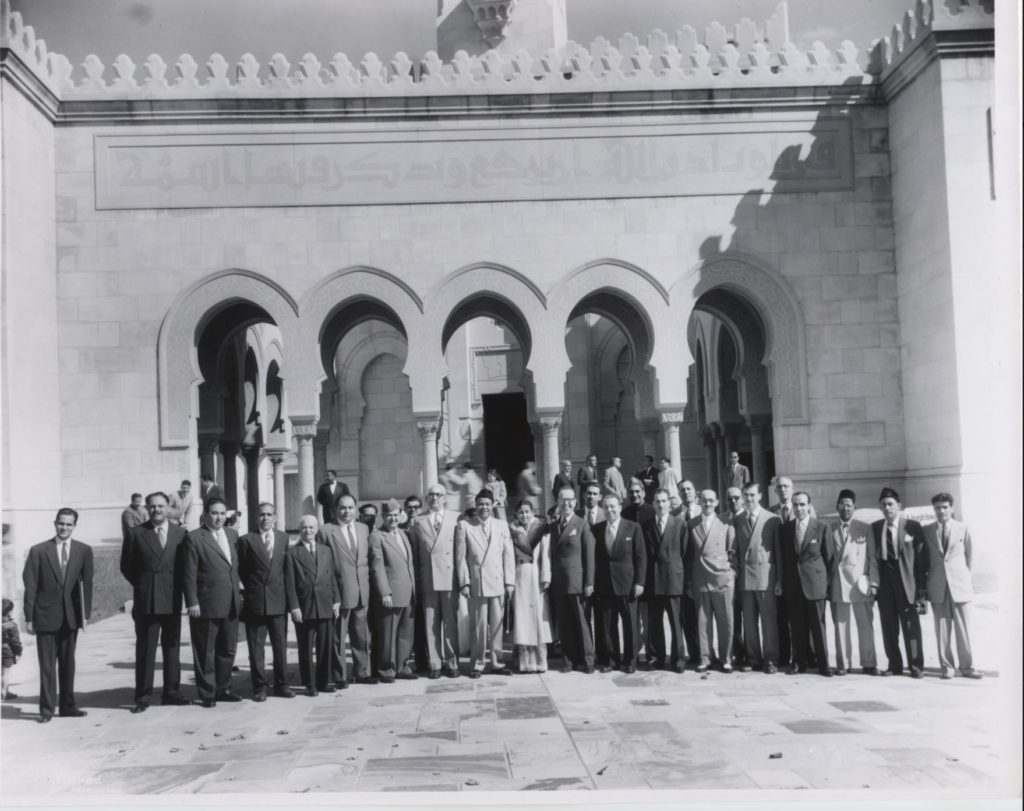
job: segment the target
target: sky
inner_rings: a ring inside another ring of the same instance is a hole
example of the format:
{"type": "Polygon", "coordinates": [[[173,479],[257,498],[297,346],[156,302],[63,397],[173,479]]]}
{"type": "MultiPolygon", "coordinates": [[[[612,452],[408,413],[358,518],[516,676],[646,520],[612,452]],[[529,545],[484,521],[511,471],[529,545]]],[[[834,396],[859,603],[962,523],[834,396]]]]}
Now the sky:
{"type": "MultiPolygon", "coordinates": [[[[438,0],[10,0],[51,50],[65,54],[76,67],[92,52],[108,65],[123,52],[140,66],[151,53],[158,53],[171,65],[183,53],[189,53],[202,65],[212,53],[220,53],[232,64],[249,51],[264,65],[276,51],[284,54],[294,65],[309,51],[326,64],[339,50],[355,61],[371,50],[383,59],[403,50],[415,60],[436,47],[435,26],[438,0]]],[[[699,31],[715,20],[730,28],[745,16],[761,25],[773,12],[778,0],[567,0],[569,38],[586,45],[600,35],[614,43],[627,32],[642,38],[656,28],[671,32],[688,23],[699,31]]],[[[790,37],[798,46],[808,47],[817,39],[833,49],[849,38],[864,54],[873,40],[889,34],[912,0],[789,0],[790,37]]]]}

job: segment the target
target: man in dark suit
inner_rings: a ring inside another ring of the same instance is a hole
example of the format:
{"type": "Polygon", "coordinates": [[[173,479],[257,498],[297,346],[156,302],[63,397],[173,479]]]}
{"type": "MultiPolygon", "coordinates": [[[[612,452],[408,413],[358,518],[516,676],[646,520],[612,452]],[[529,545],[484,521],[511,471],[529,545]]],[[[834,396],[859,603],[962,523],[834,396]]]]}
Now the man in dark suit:
{"type": "Polygon", "coordinates": [[[74,694],[75,656],[78,630],[84,628],[91,613],[93,555],[91,546],[71,539],[79,518],[77,512],[69,508],[61,508],[54,522],[56,537],[30,547],[23,574],[24,590],[24,609],[27,633],[36,636],[40,675],[40,723],[49,723],[57,706],[61,717],[82,717],[88,714],[77,707],[74,694]]]}
{"type": "Polygon", "coordinates": [[[575,666],[583,666],[585,674],[594,673],[594,648],[590,627],[585,614],[585,603],[594,594],[595,562],[595,541],[586,520],[574,514],[575,496],[573,489],[565,488],[558,495],[556,516],[549,526],[551,567],[551,583],[549,590],[557,618],[564,662],[561,672],[570,674],[575,666]]]}
{"type": "Polygon", "coordinates": [[[571,488],[575,491],[575,485],[572,475],[572,464],[570,460],[561,460],[559,472],[555,474],[554,480],[552,488],[552,493],[556,502],[561,489],[566,488],[571,488]]]}
{"type": "Polygon", "coordinates": [[[227,516],[227,506],[222,498],[214,497],[204,501],[203,526],[189,533],[184,543],[184,597],[189,615],[197,692],[204,708],[215,708],[217,701],[238,702],[242,698],[231,691],[231,675],[237,648],[238,623],[241,606],[237,552],[237,532],[224,526],[227,516]]]}
{"type": "Polygon", "coordinates": [[[660,472],[659,468],[655,466],[653,457],[649,455],[645,455],[643,461],[644,467],[637,471],[635,478],[640,481],[644,489],[644,501],[648,504],[653,504],[654,494],[659,486],[659,478],[660,472]]]}
{"type": "Polygon", "coordinates": [[[601,672],[610,672],[621,665],[625,673],[635,673],[638,656],[639,640],[638,600],[643,595],[647,572],[647,558],[641,530],[637,524],[621,517],[622,503],[616,494],[605,494],[603,504],[607,520],[594,527],[595,553],[595,577],[594,586],[595,608],[596,663],[601,672]],[[618,624],[621,619],[623,628],[622,651],[620,656],[620,642],[618,624]]]}
{"type": "Polygon", "coordinates": [[[375,593],[373,599],[378,600],[378,641],[380,682],[392,683],[396,680],[414,680],[418,678],[412,671],[409,664],[412,653],[415,624],[417,563],[412,545],[399,523],[403,514],[400,503],[393,499],[384,504],[384,527],[371,533],[369,537],[369,565],[375,593]]]}
{"type": "Polygon", "coordinates": [[[147,522],[131,529],[122,546],[120,571],[133,588],[132,616],[136,632],[135,669],[136,680],[133,713],[143,713],[151,703],[153,688],[157,645],[161,646],[163,676],[162,705],[191,705],[191,701],[183,697],[180,691],[180,636],[185,529],[169,520],[169,499],[163,492],[147,495],[146,504],[150,517],[147,522]]]}
{"type": "Polygon", "coordinates": [[[806,672],[810,652],[808,648],[808,630],[812,639],[818,668],[822,676],[833,677],[833,672],[828,662],[825,610],[828,585],[828,577],[824,546],[827,539],[828,526],[810,515],[810,496],[804,492],[795,492],[792,497],[793,520],[783,524],[780,532],[783,592],[786,596],[792,642],[792,664],[787,675],[806,672]]]}
{"type": "MultiPolygon", "coordinates": [[[[644,483],[634,477],[627,484],[627,503],[622,506],[621,517],[638,525],[642,525],[653,518],[655,513],[653,506],[645,501],[644,483]]],[[[644,653],[646,660],[650,661],[652,657],[650,638],[651,629],[649,615],[648,594],[644,593],[636,602],[639,633],[638,641],[644,653]]]]}
{"type": "Polygon", "coordinates": [[[352,495],[342,495],[336,502],[338,510],[337,521],[320,529],[316,536],[317,542],[330,550],[332,554],[340,612],[335,622],[333,646],[332,674],[336,687],[345,690],[350,680],[346,672],[346,644],[351,643],[355,684],[377,684],[377,679],[371,676],[371,653],[367,615],[370,598],[368,529],[365,524],[356,521],[356,503],[352,495]]]}
{"type": "Polygon", "coordinates": [[[130,505],[122,512],[121,520],[122,534],[123,540],[127,538],[131,529],[144,523],[150,518],[146,508],[143,505],[143,496],[139,493],[132,493],[130,505]]]}
{"type": "Polygon", "coordinates": [[[226,502],[224,493],[220,486],[216,484],[213,476],[208,473],[203,473],[200,478],[200,485],[201,511],[205,514],[205,502],[212,499],[220,499],[226,502]]]}
{"type": "Polygon", "coordinates": [[[335,521],[337,514],[337,500],[344,495],[350,495],[350,491],[347,485],[343,482],[338,481],[336,471],[328,470],[326,476],[326,481],[320,487],[317,493],[316,500],[322,509],[322,522],[325,526],[335,521]]]}
{"type": "Polygon", "coordinates": [[[592,454],[587,456],[585,464],[578,469],[576,479],[576,491],[582,497],[587,486],[592,483],[599,483],[598,478],[598,474],[597,457],[592,454]]]}
{"type": "Polygon", "coordinates": [[[685,523],[680,517],[670,515],[670,492],[660,487],[655,490],[653,505],[655,516],[641,525],[646,548],[647,566],[644,597],[647,601],[650,624],[648,667],[662,669],[668,664],[671,669],[679,673],[684,673],[687,656],[681,625],[682,597],[686,587],[686,568],[690,534],[685,523]],[[671,646],[666,645],[664,626],[666,613],[670,624],[671,646]]]}
{"type": "MultiPolygon", "coordinates": [[[[787,665],[791,662],[793,646],[791,641],[788,605],[788,599],[785,592],[776,600],[779,644],[779,666],[787,665]]],[[[769,509],[773,513],[779,515],[782,525],[794,520],[795,512],[792,502],[794,487],[793,482],[788,477],[780,476],[776,478],[775,491],[779,501],[769,509]]],[[[809,510],[810,518],[816,518],[816,513],[812,504],[809,510]]]]}
{"type": "Polygon", "coordinates": [[[925,610],[927,560],[924,532],[919,522],[901,516],[900,497],[896,490],[886,487],[881,492],[879,505],[884,518],[872,524],[878,560],[879,584],[877,600],[884,647],[889,666],[882,676],[902,675],[904,666],[899,640],[901,626],[912,678],[922,678],[924,665],[920,616],[925,610]]]}
{"type": "Polygon", "coordinates": [[[259,504],[257,511],[257,530],[239,538],[237,550],[243,596],[241,617],[244,622],[254,697],[255,702],[266,702],[268,683],[265,671],[265,643],[269,633],[273,656],[274,696],[291,699],[295,695],[287,682],[287,625],[284,568],[285,558],[289,543],[287,534],[275,529],[275,505],[264,502],[259,504]]]}
{"type": "Polygon", "coordinates": [[[299,652],[300,676],[307,696],[316,697],[320,691],[331,693],[337,690],[332,682],[333,640],[332,623],[339,617],[340,610],[333,556],[329,547],[316,542],[318,526],[315,516],[307,515],[300,520],[300,540],[287,550],[284,569],[286,604],[295,625],[299,652]]]}

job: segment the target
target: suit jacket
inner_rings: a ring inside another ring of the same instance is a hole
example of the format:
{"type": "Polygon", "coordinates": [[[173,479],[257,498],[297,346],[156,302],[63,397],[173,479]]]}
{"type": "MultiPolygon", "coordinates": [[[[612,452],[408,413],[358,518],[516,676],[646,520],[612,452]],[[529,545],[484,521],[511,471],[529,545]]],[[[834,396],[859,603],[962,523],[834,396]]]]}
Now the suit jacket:
{"type": "Polygon", "coordinates": [[[330,547],[316,543],[315,561],[302,542],[288,548],[285,556],[284,571],[287,610],[291,612],[297,608],[301,611],[304,622],[316,619],[333,619],[333,605],[339,602],[333,557],[330,547]]]}
{"type": "Polygon", "coordinates": [[[244,591],[243,613],[250,616],[275,616],[286,614],[286,593],[284,579],[284,565],[289,543],[287,534],[273,529],[273,553],[268,556],[261,532],[251,532],[239,538],[237,546],[240,577],[244,591]]]}
{"type": "Polygon", "coordinates": [[[659,537],[656,516],[641,525],[647,554],[647,570],[645,584],[645,597],[658,596],[682,596],[685,592],[690,536],[686,523],[680,518],[669,515],[666,520],[665,533],[659,537]]]}
{"type": "Polygon", "coordinates": [[[604,494],[617,494],[624,503],[627,493],[624,480],[619,469],[613,466],[606,469],[602,490],[604,494]]]}
{"type": "Polygon", "coordinates": [[[598,471],[597,467],[591,467],[588,465],[583,465],[577,471],[576,480],[579,496],[581,498],[588,484],[598,482],[598,471]]]}
{"type": "Polygon", "coordinates": [[[435,534],[433,526],[433,514],[428,512],[416,517],[413,525],[411,538],[419,568],[419,581],[421,590],[450,591],[457,588],[455,562],[455,534],[459,513],[445,509],[443,513],[441,526],[439,532],[435,534]]]}
{"type": "Polygon", "coordinates": [[[578,516],[573,516],[567,521],[564,531],[560,529],[561,520],[557,516],[549,525],[548,531],[550,538],[549,544],[551,563],[551,593],[562,595],[582,595],[586,587],[593,587],[595,578],[595,540],[586,520],[578,516]]]}
{"type": "Polygon", "coordinates": [[[623,506],[621,512],[621,517],[638,524],[642,524],[655,517],[655,511],[653,506],[645,502],[639,505],[628,504],[623,506]]]}
{"type": "Polygon", "coordinates": [[[354,555],[349,546],[347,539],[343,539],[342,526],[337,523],[322,526],[316,535],[316,542],[331,550],[336,584],[336,593],[341,604],[341,608],[346,610],[369,606],[370,598],[369,561],[369,529],[359,521],[353,521],[352,525],[356,533],[356,551],[354,555]]]}
{"type": "MultiPolygon", "coordinates": [[[[588,523],[591,528],[595,525],[606,520],[606,514],[601,506],[596,507],[595,519],[592,525],[588,523]]],[[[577,516],[582,517],[586,523],[586,514],[587,510],[586,507],[579,507],[575,512],[577,516]]]]}
{"type": "Polygon", "coordinates": [[[737,569],[737,560],[734,537],[729,533],[729,528],[716,517],[712,517],[708,533],[704,532],[702,515],[687,521],[690,538],[690,562],[689,567],[693,596],[697,598],[698,593],[722,590],[734,583],[737,569]]]}
{"type": "Polygon", "coordinates": [[[828,590],[828,575],[823,551],[827,540],[828,526],[814,517],[809,518],[803,544],[799,548],[796,539],[796,520],[785,522],[780,530],[783,567],[783,594],[788,597],[796,597],[801,595],[808,600],[823,600],[827,598],[828,590]]]}
{"type": "Polygon", "coordinates": [[[645,502],[649,504],[653,502],[654,491],[659,488],[660,472],[657,467],[648,467],[650,468],[640,469],[636,474],[636,478],[643,484],[645,493],[645,502]]]}
{"type": "Polygon", "coordinates": [[[944,601],[947,585],[953,602],[958,603],[970,602],[974,596],[971,578],[972,552],[972,542],[967,525],[951,518],[948,523],[949,535],[947,550],[943,552],[939,531],[941,526],[937,522],[923,527],[925,542],[925,581],[928,600],[935,603],[944,601]]]}
{"type": "Polygon", "coordinates": [[[850,520],[849,538],[844,545],[840,521],[832,523],[828,531],[824,548],[829,583],[828,598],[835,603],[870,602],[872,588],[877,589],[879,585],[879,574],[874,536],[869,525],[861,521],[850,520]]]}
{"type": "Polygon", "coordinates": [[[690,505],[689,509],[681,505],[677,508],[670,511],[670,514],[677,517],[681,517],[683,520],[688,522],[694,519],[698,519],[702,517],[701,509],[699,505],[695,503],[690,505]]]}
{"type": "Polygon", "coordinates": [[[620,517],[614,539],[608,537],[609,522],[605,521],[593,527],[595,546],[595,594],[600,597],[619,597],[628,596],[633,586],[645,586],[647,574],[647,554],[639,524],[620,517]]]}
{"type": "MultiPolygon", "coordinates": [[[[775,514],[779,515],[781,520],[781,504],[777,503],[770,507],[770,511],[775,514]]],[[[816,512],[813,505],[809,505],[809,514],[811,518],[816,518],[816,512]]],[[[794,520],[793,510],[791,505],[790,510],[790,521],[794,520]]]]}
{"type": "Polygon", "coordinates": [[[161,547],[158,535],[152,521],[134,527],[123,541],[120,562],[120,571],[133,588],[133,616],[180,614],[182,606],[183,553],[186,531],[181,527],[169,521],[165,523],[166,533],[166,546],[161,547]]]}
{"type": "Polygon", "coordinates": [[[220,486],[214,483],[206,494],[201,494],[200,500],[201,502],[201,512],[205,510],[205,505],[208,500],[214,498],[219,498],[226,501],[224,492],[220,486]]]}
{"type": "Polygon", "coordinates": [[[127,538],[130,531],[135,527],[141,525],[149,520],[148,510],[144,507],[137,509],[128,506],[123,512],[121,517],[122,535],[123,539],[127,538]]]}
{"type": "Polygon", "coordinates": [[[571,476],[558,472],[554,478],[552,489],[552,494],[557,501],[559,491],[566,488],[571,488],[576,495],[576,486],[571,476]]]}
{"type": "Polygon", "coordinates": [[[212,531],[204,526],[188,533],[184,542],[184,557],[183,588],[186,607],[199,606],[201,619],[217,619],[229,617],[232,610],[240,614],[241,603],[239,587],[239,574],[237,552],[237,533],[228,527],[223,529],[227,539],[228,557],[224,555],[212,531]]]}
{"type": "MultiPolygon", "coordinates": [[[[919,522],[900,515],[898,519],[895,540],[898,550],[900,574],[908,601],[912,603],[919,599],[924,599],[926,593],[925,576],[927,561],[923,528],[919,522]]],[[[885,518],[872,523],[879,570],[886,566],[887,552],[885,545],[885,518]]]]}
{"type": "Polygon", "coordinates": [[[324,523],[327,524],[335,521],[337,516],[337,509],[336,505],[339,498],[346,495],[351,495],[348,486],[340,480],[336,480],[333,494],[328,483],[324,483],[319,487],[316,498],[317,503],[323,508],[323,515],[324,523]]]}
{"type": "Polygon", "coordinates": [[[499,597],[505,595],[505,586],[515,586],[515,562],[511,537],[508,524],[492,517],[488,521],[490,525],[490,540],[484,535],[483,522],[478,519],[460,522],[456,530],[456,553],[460,587],[470,586],[470,597],[499,597]]]}
{"type": "Polygon", "coordinates": [[[194,494],[191,490],[183,498],[178,491],[171,491],[168,495],[168,517],[171,522],[176,523],[186,528],[186,532],[189,528],[189,522],[193,517],[193,510],[194,494]]]}
{"type": "Polygon", "coordinates": [[[93,568],[93,552],[89,545],[73,540],[69,541],[68,560],[63,581],[55,538],[30,547],[23,573],[24,593],[24,610],[26,621],[32,622],[35,632],[53,633],[59,631],[65,618],[71,628],[82,628],[82,619],[88,619],[91,615],[93,568]]]}
{"type": "Polygon", "coordinates": [[[415,599],[415,591],[417,563],[413,547],[404,531],[397,528],[393,533],[386,530],[377,530],[369,535],[369,563],[376,604],[381,605],[383,596],[391,596],[393,608],[408,607],[415,599]]]}
{"type": "Polygon", "coordinates": [[[774,591],[778,576],[778,570],[781,560],[780,532],[781,522],[777,516],[762,508],[759,512],[751,531],[746,513],[730,522],[730,530],[735,536],[735,542],[739,563],[737,588],[742,591],[774,591]]]}
{"type": "Polygon", "coordinates": [[[745,485],[751,481],[750,472],[748,468],[741,464],[737,464],[734,468],[730,466],[726,468],[726,479],[728,487],[738,487],[742,489],[745,485]]]}

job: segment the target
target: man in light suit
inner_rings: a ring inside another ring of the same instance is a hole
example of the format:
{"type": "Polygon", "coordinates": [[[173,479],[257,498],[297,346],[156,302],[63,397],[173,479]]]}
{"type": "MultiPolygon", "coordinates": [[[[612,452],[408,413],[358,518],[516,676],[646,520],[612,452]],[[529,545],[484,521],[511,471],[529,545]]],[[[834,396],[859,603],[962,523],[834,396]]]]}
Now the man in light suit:
{"type": "Polygon", "coordinates": [[[419,566],[419,593],[423,602],[429,664],[428,679],[438,679],[442,673],[451,678],[459,677],[458,660],[459,649],[458,626],[459,591],[455,566],[455,534],[459,513],[446,508],[446,491],[444,485],[438,483],[430,486],[427,492],[428,511],[413,520],[412,537],[414,553],[419,566]]]}
{"type": "Polygon", "coordinates": [[[878,607],[884,647],[889,665],[882,676],[902,675],[904,666],[899,640],[901,627],[912,679],[922,679],[924,663],[920,614],[926,610],[926,596],[924,572],[926,554],[923,530],[919,522],[900,516],[901,504],[899,495],[893,488],[882,488],[879,504],[884,518],[872,524],[879,571],[878,607]]]}
{"type": "Polygon", "coordinates": [[[194,508],[194,497],[189,480],[182,480],[179,491],[168,492],[168,517],[171,522],[183,527],[187,531],[195,528],[196,512],[194,508]]]}
{"type": "Polygon", "coordinates": [[[737,588],[741,593],[745,662],[741,668],[742,673],[762,668],[767,675],[777,673],[778,642],[776,597],[782,592],[782,583],[779,574],[781,559],[780,534],[781,522],[777,516],[760,507],[760,485],[750,482],[743,489],[745,510],[743,515],[733,520],[729,531],[733,534],[739,562],[737,588]]]}
{"type": "Polygon", "coordinates": [[[83,630],[91,614],[93,555],[91,546],[71,539],[77,525],[78,513],[71,508],[62,508],[56,513],[54,538],[32,546],[29,550],[23,574],[26,627],[28,634],[36,636],[40,678],[39,723],[49,723],[57,708],[61,717],[85,717],[87,712],[78,708],[74,694],[75,656],[78,631],[83,630]]]}
{"type": "Polygon", "coordinates": [[[308,697],[317,697],[321,691],[332,694],[337,688],[333,683],[334,641],[335,635],[331,627],[341,613],[333,553],[327,545],[317,543],[318,524],[315,516],[307,515],[300,520],[300,541],[287,550],[284,567],[286,605],[296,629],[301,679],[308,697]]]}
{"type": "Polygon", "coordinates": [[[679,674],[684,673],[687,656],[684,638],[681,628],[682,596],[686,589],[687,563],[689,548],[689,534],[685,523],[681,518],[669,515],[670,492],[663,488],[657,488],[654,495],[654,517],[641,525],[646,548],[647,568],[644,594],[647,599],[650,624],[650,654],[647,667],[662,669],[667,665],[679,674]],[[671,636],[671,646],[666,643],[664,626],[667,613],[671,636]]]}
{"type": "Polygon", "coordinates": [[[336,500],[337,519],[335,523],[321,527],[316,536],[317,543],[330,550],[333,560],[337,598],[340,603],[340,611],[335,621],[332,664],[332,676],[337,689],[346,689],[350,681],[360,684],[372,685],[379,683],[371,674],[371,654],[367,613],[370,599],[368,527],[356,519],[356,501],[351,495],[342,495],[336,500]],[[351,647],[353,662],[354,680],[347,675],[347,642],[351,647]]]}
{"type": "MultiPolygon", "coordinates": [[[[780,666],[791,663],[793,646],[791,640],[787,595],[785,591],[777,600],[779,651],[779,662],[780,666]]],[[[794,488],[792,481],[787,477],[781,476],[776,479],[775,491],[779,501],[769,509],[779,516],[782,524],[794,520],[795,512],[792,503],[794,488]]],[[[810,505],[809,517],[816,518],[814,507],[810,505]]]]}
{"type": "Polygon", "coordinates": [[[836,676],[845,676],[852,668],[851,611],[856,622],[860,664],[866,675],[878,675],[874,641],[873,606],[878,590],[879,581],[876,547],[870,525],[853,519],[856,496],[852,490],[844,489],[838,494],[837,509],[839,520],[830,526],[824,549],[829,582],[828,591],[835,633],[836,657],[836,676]]]}
{"type": "Polygon", "coordinates": [[[123,542],[120,561],[120,571],[133,588],[132,616],[136,633],[135,664],[135,705],[130,712],[137,714],[147,710],[152,699],[157,645],[161,646],[163,676],[162,705],[191,705],[191,701],[183,697],[180,691],[180,636],[185,529],[168,520],[169,504],[167,496],[160,491],[147,496],[146,504],[150,517],[146,523],[133,528],[123,542]]]}
{"type": "Polygon", "coordinates": [[[323,525],[333,523],[336,519],[337,511],[336,502],[342,495],[350,495],[350,491],[346,483],[338,481],[336,471],[328,470],[326,474],[326,480],[317,491],[316,502],[321,508],[323,525]]]}
{"type": "Polygon", "coordinates": [[[947,493],[938,493],[931,500],[937,522],[924,527],[925,549],[925,579],[927,596],[932,605],[939,660],[942,671],[941,679],[952,679],[955,673],[951,637],[955,631],[957,654],[961,674],[966,678],[979,679],[983,677],[973,666],[968,624],[970,603],[974,597],[971,577],[972,543],[968,526],[952,518],[954,502],[953,496],[947,493]]]}
{"type": "Polygon", "coordinates": [[[570,460],[566,459],[561,462],[559,472],[555,475],[552,489],[552,493],[556,501],[558,492],[564,487],[572,488],[575,493],[575,486],[572,475],[572,464],[570,460]]]}
{"type": "Polygon", "coordinates": [[[485,668],[487,647],[490,651],[491,672],[496,675],[510,676],[513,672],[503,664],[503,633],[502,623],[506,596],[511,599],[515,586],[515,568],[514,553],[508,523],[492,518],[493,496],[490,490],[482,489],[475,497],[476,515],[471,520],[460,522],[456,530],[456,557],[462,596],[468,599],[472,634],[471,639],[471,663],[470,678],[480,678],[485,668]]]}
{"type": "Polygon", "coordinates": [[[412,653],[415,623],[417,564],[411,543],[399,524],[403,514],[402,507],[394,498],[383,505],[384,527],[369,534],[369,563],[375,599],[378,605],[378,626],[374,629],[378,636],[379,666],[380,682],[393,683],[395,679],[414,680],[418,679],[408,664],[412,653]]]}
{"type": "Polygon", "coordinates": [[[187,534],[184,544],[183,592],[189,616],[196,686],[203,708],[214,708],[217,702],[239,702],[242,698],[231,691],[231,675],[237,649],[238,623],[241,607],[237,553],[237,533],[224,525],[227,517],[227,505],[220,497],[210,497],[204,503],[203,526],[187,534]]]}
{"type": "Polygon", "coordinates": [[[739,462],[739,455],[735,450],[729,454],[729,461],[726,472],[726,483],[728,487],[737,487],[742,490],[751,481],[750,470],[739,462]]]}
{"type": "Polygon", "coordinates": [[[576,515],[585,519],[589,527],[593,528],[596,524],[606,520],[606,516],[601,505],[602,494],[600,485],[596,483],[591,483],[586,486],[583,494],[584,504],[576,510],[576,515]]]}
{"type": "Polygon", "coordinates": [[[681,477],[678,471],[671,467],[671,460],[667,457],[662,457],[659,461],[658,486],[668,491],[670,495],[670,503],[672,498],[678,494],[681,477]]]}
{"type": "Polygon", "coordinates": [[[287,534],[275,529],[275,506],[267,502],[258,504],[257,519],[258,531],[250,532],[238,540],[239,572],[243,589],[242,618],[244,622],[254,697],[255,702],[266,702],[268,683],[265,671],[265,644],[269,633],[273,658],[274,696],[291,699],[295,695],[288,684],[287,669],[287,600],[284,571],[286,555],[289,543],[287,534]]]}
{"type": "Polygon", "coordinates": [[[616,493],[607,493],[602,501],[607,519],[593,528],[595,544],[595,575],[594,588],[595,610],[596,663],[601,673],[610,672],[621,665],[625,673],[636,673],[639,645],[638,599],[643,595],[647,574],[646,548],[639,525],[621,517],[622,502],[616,493]],[[621,619],[623,634],[621,654],[618,626],[621,619]]]}
{"type": "Polygon", "coordinates": [[[787,676],[806,672],[809,657],[808,630],[812,639],[819,672],[823,676],[832,678],[833,672],[828,663],[826,632],[825,607],[828,590],[828,578],[823,549],[825,545],[828,527],[810,515],[810,498],[807,493],[797,492],[792,495],[793,520],[782,525],[781,534],[783,591],[786,595],[793,649],[793,660],[787,676]]]}
{"type": "Polygon", "coordinates": [[[574,513],[575,503],[575,492],[565,487],[558,495],[556,518],[549,524],[551,568],[551,583],[549,591],[558,621],[558,627],[564,659],[561,673],[571,673],[576,666],[582,666],[586,674],[594,673],[594,646],[585,606],[594,591],[595,565],[595,541],[587,521],[574,513]]]}
{"type": "Polygon", "coordinates": [[[618,456],[610,459],[610,465],[605,473],[602,487],[603,495],[613,494],[619,497],[620,503],[625,502],[627,491],[625,482],[621,473],[621,460],[618,456]]]}
{"type": "Polygon", "coordinates": [[[723,673],[732,673],[731,650],[733,635],[733,597],[738,564],[735,546],[735,538],[714,513],[719,501],[714,490],[706,490],[701,492],[701,515],[691,519],[687,524],[690,536],[690,583],[691,593],[697,607],[697,628],[700,657],[696,672],[705,673],[711,663],[711,635],[717,626],[718,656],[723,673]]]}

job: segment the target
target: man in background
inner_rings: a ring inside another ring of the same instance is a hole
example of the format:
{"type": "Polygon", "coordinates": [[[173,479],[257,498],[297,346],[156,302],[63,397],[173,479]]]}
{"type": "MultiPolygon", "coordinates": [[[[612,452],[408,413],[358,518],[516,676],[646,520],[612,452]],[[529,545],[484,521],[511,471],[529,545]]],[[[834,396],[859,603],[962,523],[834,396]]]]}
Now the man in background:
{"type": "Polygon", "coordinates": [[[122,537],[123,541],[128,539],[130,531],[135,527],[143,524],[150,519],[147,509],[143,505],[143,499],[141,493],[133,493],[131,497],[130,504],[122,513],[121,518],[122,537]]]}
{"type": "Polygon", "coordinates": [[[348,486],[343,482],[338,482],[336,470],[328,470],[326,474],[326,480],[320,487],[317,493],[316,500],[322,511],[322,523],[327,524],[335,522],[337,512],[336,505],[337,500],[343,495],[351,495],[348,486]]]}

